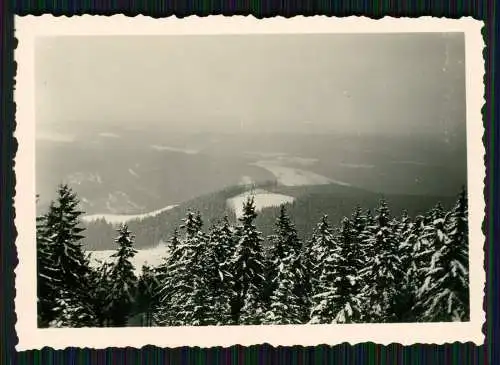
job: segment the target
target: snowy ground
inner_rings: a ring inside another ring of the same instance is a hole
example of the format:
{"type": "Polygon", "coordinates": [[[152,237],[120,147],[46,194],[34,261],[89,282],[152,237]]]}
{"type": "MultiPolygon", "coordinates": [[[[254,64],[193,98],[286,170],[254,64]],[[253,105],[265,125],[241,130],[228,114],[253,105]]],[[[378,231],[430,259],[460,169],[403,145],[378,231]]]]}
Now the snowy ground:
{"type": "Polygon", "coordinates": [[[234,197],[227,200],[227,204],[235,213],[237,217],[241,217],[244,203],[249,196],[254,196],[254,200],[257,212],[267,207],[277,207],[285,203],[291,203],[296,199],[290,196],[279,194],[271,193],[264,190],[257,190],[253,192],[247,192],[234,197]]]}
{"type": "Polygon", "coordinates": [[[130,174],[136,177],[140,177],[139,176],[133,169],[129,168],[128,171],[130,174]]]}
{"type": "Polygon", "coordinates": [[[199,152],[198,150],[183,148],[169,146],[159,145],[152,145],[151,148],[156,150],[159,151],[167,151],[183,153],[190,155],[198,154],[199,152]]]}
{"type": "Polygon", "coordinates": [[[175,208],[178,205],[170,205],[163,208],[150,212],[141,214],[131,215],[121,214],[123,215],[117,214],[100,214],[86,215],[82,217],[82,221],[89,222],[101,219],[103,219],[107,222],[116,225],[125,223],[132,220],[141,220],[149,217],[153,217],[165,211],[175,208]]]}
{"type": "Polygon", "coordinates": [[[103,132],[98,134],[99,137],[108,138],[122,138],[119,135],[111,132],[103,132]]]}
{"type": "Polygon", "coordinates": [[[358,168],[370,169],[375,168],[375,165],[369,164],[363,164],[345,163],[340,163],[340,166],[344,167],[357,169],[358,168]]]}
{"type": "MultiPolygon", "coordinates": [[[[152,266],[157,266],[163,262],[163,260],[167,255],[167,249],[165,244],[161,243],[156,247],[148,249],[138,250],[136,254],[131,260],[135,268],[136,275],[139,275],[141,273],[142,267],[145,264],[152,266]]],[[[94,267],[98,267],[102,262],[110,262],[114,259],[110,256],[117,252],[114,250],[104,250],[102,251],[88,251],[91,255],[91,260],[90,264],[94,267]]]]}
{"type": "Polygon", "coordinates": [[[340,185],[350,186],[350,184],[340,181],[335,180],[313,172],[296,168],[283,166],[274,161],[260,161],[253,164],[254,165],[265,169],[274,174],[279,183],[286,186],[322,185],[334,183],[340,185]]]}

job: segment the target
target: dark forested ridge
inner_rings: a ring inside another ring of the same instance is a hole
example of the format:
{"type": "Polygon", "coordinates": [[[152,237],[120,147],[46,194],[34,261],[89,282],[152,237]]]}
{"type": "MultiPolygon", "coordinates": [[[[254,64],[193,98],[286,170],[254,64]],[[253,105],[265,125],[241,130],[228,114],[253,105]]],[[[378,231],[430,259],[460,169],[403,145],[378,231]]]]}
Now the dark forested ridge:
{"type": "Polygon", "coordinates": [[[144,266],[138,278],[130,259],[136,254],[137,242],[133,224],[119,226],[112,241],[116,250],[112,261],[96,267],[91,267],[81,241],[87,233],[81,225],[78,197],[67,185],[60,185],[57,198],[37,221],[38,325],[42,327],[158,326],[252,324],[365,323],[452,321],[468,321],[469,315],[468,210],[466,190],[462,190],[451,204],[419,200],[428,205],[417,214],[392,205],[391,196],[379,200],[373,209],[373,197],[357,195],[358,202],[352,206],[357,194],[335,201],[328,195],[303,194],[292,206],[282,206],[277,210],[268,209],[257,215],[253,198],[249,197],[243,206],[243,214],[237,219],[223,215],[205,220],[205,207],[212,213],[217,211],[217,206],[202,205],[194,206],[166,233],[161,232],[164,226],[159,224],[151,228],[168,241],[162,264],[156,267],[144,266]],[[302,233],[304,216],[316,221],[311,233],[302,233]],[[260,223],[273,219],[271,235],[260,231],[260,223]],[[334,206],[341,207],[334,215],[328,215],[329,209],[334,206]],[[302,211],[301,206],[315,207],[302,211]],[[324,205],[314,204],[315,199],[324,205]]]}
{"type": "MultiPolygon", "coordinates": [[[[447,208],[451,207],[455,200],[455,196],[436,196],[395,194],[383,195],[350,186],[345,186],[334,184],[311,186],[286,187],[272,182],[258,184],[257,188],[262,188],[271,193],[283,194],[294,197],[295,201],[286,205],[287,210],[293,217],[299,236],[303,239],[312,234],[317,222],[326,214],[332,222],[339,222],[345,216],[350,214],[359,205],[367,209],[376,209],[380,199],[384,198],[391,202],[391,210],[398,215],[405,209],[411,217],[420,214],[439,201],[447,208]]],[[[234,211],[228,207],[227,200],[248,190],[245,186],[234,186],[187,201],[172,209],[153,216],[142,219],[130,220],[127,224],[136,237],[136,248],[147,248],[157,246],[160,241],[166,242],[189,210],[198,211],[202,214],[207,225],[216,223],[219,218],[227,215],[232,224],[237,221],[234,211]]],[[[86,229],[86,236],[82,242],[86,250],[107,250],[115,248],[113,241],[117,227],[102,219],[89,222],[83,222],[82,226],[86,229]]],[[[256,224],[265,236],[272,234],[276,215],[279,211],[279,207],[267,207],[260,212],[256,219],[256,224]]]]}

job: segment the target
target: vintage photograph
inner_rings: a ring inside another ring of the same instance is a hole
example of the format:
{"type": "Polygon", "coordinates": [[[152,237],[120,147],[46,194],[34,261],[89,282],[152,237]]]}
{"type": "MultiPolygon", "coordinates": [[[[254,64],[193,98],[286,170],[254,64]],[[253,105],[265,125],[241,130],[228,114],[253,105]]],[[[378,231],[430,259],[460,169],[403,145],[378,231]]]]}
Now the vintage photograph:
{"type": "Polygon", "coordinates": [[[152,36],[53,37],[36,39],[36,183],[38,198],[37,252],[38,326],[159,326],[449,321],[468,321],[469,314],[467,174],[464,34],[458,33],[403,34],[152,36]]]}
{"type": "Polygon", "coordinates": [[[405,324],[464,323],[477,320],[478,286],[471,293],[471,275],[482,268],[476,260],[485,242],[477,241],[479,224],[471,228],[471,191],[482,195],[481,175],[472,172],[471,147],[480,144],[480,133],[471,134],[471,112],[466,33],[447,29],[443,31],[287,32],[160,34],[43,34],[32,38],[33,100],[33,211],[36,216],[36,236],[30,246],[37,263],[31,280],[36,283],[36,325],[37,329],[227,327],[294,325],[310,328],[320,325],[405,324]]]}

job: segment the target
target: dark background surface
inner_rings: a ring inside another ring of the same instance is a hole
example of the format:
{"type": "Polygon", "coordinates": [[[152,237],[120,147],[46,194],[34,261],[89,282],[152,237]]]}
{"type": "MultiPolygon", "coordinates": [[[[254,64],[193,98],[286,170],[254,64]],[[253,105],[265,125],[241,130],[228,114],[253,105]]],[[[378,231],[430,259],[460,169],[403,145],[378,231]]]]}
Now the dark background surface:
{"type": "Polygon", "coordinates": [[[496,41],[499,32],[496,5],[494,1],[471,1],[451,2],[431,1],[375,2],[271,1],[254,2],[244,1],[172,1],[167,4],[133,1],[26,1],[2,1],[2,15],[0,19],[2,59],[2,70],[0,74],[2,102],[2,131],[1,135],[2,181],[0,186],[1,216],[0,238],[1,272],[0,330],[2,341],[0,348],[0,363],[5,364],[161,364],[215,363],[222,364],[264,363],[269,364],[335,363],[361,364],[500,364],[500,347],[499,343],[500,323],[498,308],[500,257],[499,251],[500,233],[498,198],[499,187],[498,170],[498,144],[499,137],[498,114],[494,113],[498,108],[498,76],[495,72],[498,51],[496,41]],[[363,15],[378,18],[385,16],[444,16],[454,18],[469,16],[487,21],[484,32],[487,48],[485,52],[486,72],[485,82],[487,103],[483,110],[484,121],[486,129],[484,140],[487,156],[486,160],[487,176],[485,183],[486,211],[484,230],[486,235],[485,262],[487,279],[485,305],[487,321],[484,327],[486,344],[478,347],[472,344],[416,345],[406,347],[396,344],[381,346],[371,343],[354,345],[342,344],[334,347],[320,346],[313,348],[296,347],[290,348],[276,348],[266,345],[247,347],[236,346],[226,349],[219,348],[205,349],[191,348],[161,349],[150,347],[139,349],[113,349],[101,350],[77,349],[29,351],[16,354],[14,347],[17,342],[14,329],[16,319],[14,305],[14,268],[16,264],[14,214],[12,203],[15,181],[13,171],[13,158],[17,147],[12,135],[15,125],[12,93],[15,68],[13,64],[13,50],[15,43],[13,36],[13,13],[20,15],[50,13],[57,15],[100,14],[107,15],[122,13],[133,16],[139,14],[161,17],[174,14],[178,16],[219,14],[230,15],[253,15],[259,18],[280,15],[284,16],[324,14],[338,16],[363,15]]]}

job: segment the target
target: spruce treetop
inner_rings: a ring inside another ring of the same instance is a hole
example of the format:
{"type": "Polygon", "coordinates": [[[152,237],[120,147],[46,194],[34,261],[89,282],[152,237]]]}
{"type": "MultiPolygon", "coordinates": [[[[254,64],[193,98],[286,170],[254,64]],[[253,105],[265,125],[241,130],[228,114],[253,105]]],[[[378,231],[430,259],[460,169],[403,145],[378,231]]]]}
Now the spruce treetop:
{"type": "Polygon", "coordinates": [[[112,257],[117,257],[123,260],[133,258],[138,251],[133,248],[134,240],[135,236],[129,231],[127,224],[122,224],[118,230],[118,237],[114,240],[119,246],[118,251],[113,254],[112,257]]]}

